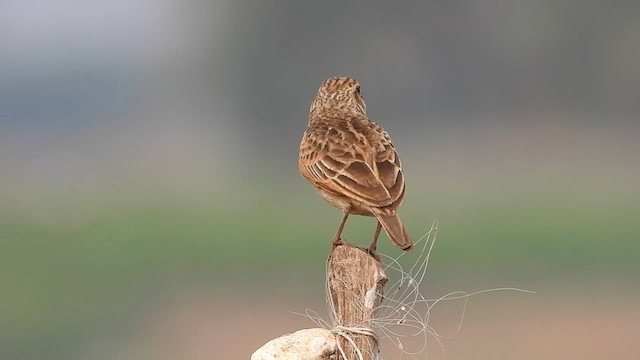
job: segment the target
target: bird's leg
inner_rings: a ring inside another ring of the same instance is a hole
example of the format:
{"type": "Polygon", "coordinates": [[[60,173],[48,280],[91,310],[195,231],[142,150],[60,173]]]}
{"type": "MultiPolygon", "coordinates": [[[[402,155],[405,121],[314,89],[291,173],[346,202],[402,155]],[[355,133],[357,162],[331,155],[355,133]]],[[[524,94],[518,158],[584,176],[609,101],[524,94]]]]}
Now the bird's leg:
{"type": "Polygon", "coordinates": [[[368,251],[371,255],[375,254],[375,253],[377,246],[377,240],[379,236],[382,226],[380,222],[378,220],[376,230],[374,234],[373,240],[369,247],[368,251]]]}
{"type": "Polygon", "coordinates": [[[341,223],[333,239],[333,247],[346,244],[346,241],[345,241],[340,237],[349,214],[348,212],[344,212],[344,215],[341,223]]]}

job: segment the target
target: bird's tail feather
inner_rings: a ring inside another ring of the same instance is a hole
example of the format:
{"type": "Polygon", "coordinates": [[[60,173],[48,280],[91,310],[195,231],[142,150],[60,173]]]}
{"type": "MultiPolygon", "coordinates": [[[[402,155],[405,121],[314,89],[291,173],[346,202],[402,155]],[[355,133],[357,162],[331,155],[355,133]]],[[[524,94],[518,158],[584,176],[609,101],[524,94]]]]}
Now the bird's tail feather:
{"type": "Polygon", "coordinates": [[[413,249],[413,245],[410,239],[406,229],[403,225],[396,211],[382,208],[372,208],[374,215],[380,223],[391,240],[398,246],[404,250],[409,251],[413,249]]]}

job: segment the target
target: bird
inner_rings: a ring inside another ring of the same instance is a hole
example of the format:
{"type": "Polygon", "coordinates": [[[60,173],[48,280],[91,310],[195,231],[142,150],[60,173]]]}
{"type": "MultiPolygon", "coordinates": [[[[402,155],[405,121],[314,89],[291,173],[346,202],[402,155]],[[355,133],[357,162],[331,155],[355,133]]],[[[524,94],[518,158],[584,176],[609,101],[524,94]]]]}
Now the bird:
{"type": "Polygon", "coordinates": [[[412,251],[413,245],[397,211],[405,197],[405,179],[400,159],[387,131],[366,116],[366,106],[359,83],[353,78],[340,76],[327,79],[323,82],[310,106],[308,124],[301,141],[299,153],[299,170],[302,176],[307,179],[326,201],[343,212],[343,218],[332,241],[333,247],[347,243],[340,237],[349,214],[376,217],[377,226],[371,243],[368,248],[368,253],[375,254],[379,235],[382,227],[391,241],[405,251],[412,251]]]}

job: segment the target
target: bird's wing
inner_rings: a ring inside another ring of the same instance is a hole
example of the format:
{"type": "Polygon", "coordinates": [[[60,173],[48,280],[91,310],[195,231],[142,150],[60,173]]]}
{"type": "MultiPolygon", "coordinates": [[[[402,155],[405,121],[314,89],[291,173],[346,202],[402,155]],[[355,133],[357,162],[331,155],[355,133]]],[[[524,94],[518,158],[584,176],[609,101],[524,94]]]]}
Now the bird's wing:
{"type": "Polygon", "coordinates": [[[301,144],[299,165],[301,174],[315,185],[325,191],[348,197],[367,205],[376,207],[397,206],[401,202],[404,195],[404,179],[399,158],[385,131],[376,124],[371,123],[375,131],[381,131],[379,141],[368,146],[353,146],[359,139],[350,132],[345,134],[339,129],[329,128],[324,131],[306,131],[301,144]]]}

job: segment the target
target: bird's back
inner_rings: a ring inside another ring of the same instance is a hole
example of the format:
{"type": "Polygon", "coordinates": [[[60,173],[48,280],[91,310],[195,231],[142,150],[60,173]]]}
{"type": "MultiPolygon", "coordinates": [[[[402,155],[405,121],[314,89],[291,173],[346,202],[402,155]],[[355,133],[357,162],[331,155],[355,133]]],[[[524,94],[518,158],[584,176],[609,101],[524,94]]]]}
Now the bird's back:
{"type": "Polygon", "coordinates": [[[319,187],[330,191],[349,196],[369,206],[395,208],[400,205],[404,194],[404,180],[399,159],[386,131],[377,124],[357,114],[335,114],[328,111],[311,117],[308,129],[302,139],[299,164],[302,175],[319,187]]]}

